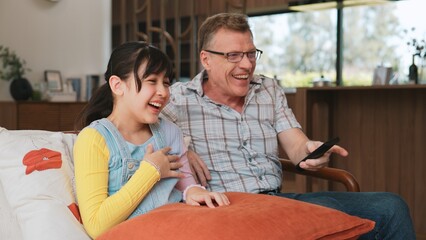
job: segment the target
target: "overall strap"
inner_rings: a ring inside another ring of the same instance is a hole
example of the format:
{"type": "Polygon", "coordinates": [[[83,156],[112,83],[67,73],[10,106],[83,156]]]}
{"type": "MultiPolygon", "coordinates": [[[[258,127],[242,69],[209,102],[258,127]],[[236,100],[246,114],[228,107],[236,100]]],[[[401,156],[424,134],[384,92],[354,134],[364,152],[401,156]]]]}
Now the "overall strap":
{"type": "Polygon", "coordinates": [[[165,139],[164,134],[161,128],[161,118],[160,121],[157,122],[152,124],[149,124],[149,126],[154,137],[156,143],[159,148],[160,149],[166,147],[166,143],[165,139]]]}
{"type": "Polygon", "coordinates": [[[122,159],[131,158],[131,155],[129,150],[127,146],[127,144],[125,140],[121,134],[118,130],[115,125],[112,124],[112,122],[105,118],[99,120],[99,123],[105,127],[110,133],[114,139],[114,140],[117,144],[118,145],[120,154],[122,159]]]}

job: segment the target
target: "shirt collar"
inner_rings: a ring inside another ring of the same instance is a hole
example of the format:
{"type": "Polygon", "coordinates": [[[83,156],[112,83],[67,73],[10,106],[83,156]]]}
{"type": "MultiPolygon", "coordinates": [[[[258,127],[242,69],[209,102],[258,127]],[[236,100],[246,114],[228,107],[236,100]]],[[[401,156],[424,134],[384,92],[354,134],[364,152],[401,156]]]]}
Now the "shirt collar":
{"type": "Polygon", "coordinates": [[[203,96],[204,94],[202,86],[203,81],[208,78],[207,72],[204,70],[203,70],[198,74],[188,83],[187,88],[196,92],[197,92],[198,95],[203,96]]]}

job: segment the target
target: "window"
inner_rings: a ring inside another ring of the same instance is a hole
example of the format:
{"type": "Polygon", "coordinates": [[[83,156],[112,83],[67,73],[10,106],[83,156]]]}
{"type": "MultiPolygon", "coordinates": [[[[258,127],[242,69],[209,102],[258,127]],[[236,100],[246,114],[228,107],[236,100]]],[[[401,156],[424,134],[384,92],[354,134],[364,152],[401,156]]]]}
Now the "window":
{"type": "Polygon", "coordinates": [[[336,9],[311,12],[303,12],[269,15],[254,17],[250,17],[250,23],[254,36],[256,46],[265,52],[257,63],[256,72],[275,78],[284,86],[288,87],[307,86],[311,85],[313,79],[322,76],[329,78],[335,78],[336,44],[336,9]]]}
{"type": "MultiPolygon", "coordinates": [[[[413,38],[421,45],[425,44],[420,41],[426,37],[426,27],[419,19],[424,14],[423,10],[426,6],[426,1],[412,0],[410,1],[399,1],[386,4],[371,6],[362,6],[343,9],[344,20],[343,25],[344,30],[343,81],[343,85],[371,85],[374,69],[378,66],[382,66],[392,68],[393,75],[391,81],[395,83],[403,84],[408,82],[408,73],[409,67],[412,63],[412,55],[416,53],[412,45],[413,38]],[[406,43],[410,41],[410,46],[406,43]]],[[[425,79],[422,69],[424,52],[420,54],[423,56],[415,56],[416,65],[419,66],[419,75],[420,79],[425,79]]]]}
{"type": "MultiPolygon", "coordinates": [[[[342,11],[343,34],[342,55],[342,75],[341,84],[347,86],[362,86],[371,85],[374,71],[377,66],[392,67],[394,83],[408,83],[408,70],[412,62],[413,55],[415,55],[415,62],[419,69],[419,79],[426,82],[426,67],[425,50],[415,50],[413,44],[413,38],[420,48],[425,45],[426,27],[421,20],[422,10],[426,9],[426,1],[418,0],[409,0],[405,1],[394,1],[384,4],[365,6],[344,7],[342,11]]],[[[256,46],[265,52],[257,64],[256,73],[260,73],[268,76],[277,78],[284,87],[312,86],[312,82],[321,76],[335,82],[336,78],[337,40],[337,9],[333,9],[254,16],[249,19],[253,32],[256,46]]]]}

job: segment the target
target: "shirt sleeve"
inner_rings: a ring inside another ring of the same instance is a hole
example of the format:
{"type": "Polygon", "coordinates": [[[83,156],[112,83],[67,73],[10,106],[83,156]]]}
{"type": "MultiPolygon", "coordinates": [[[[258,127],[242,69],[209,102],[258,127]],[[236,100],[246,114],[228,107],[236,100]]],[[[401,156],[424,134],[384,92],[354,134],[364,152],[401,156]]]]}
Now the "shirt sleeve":
{"type": "Polygon", "coordinates": [[[98,131],[92,128],[86,128],[79,133],[74,146],[74,156],[76,193],[83,224],[88,234],[93,238],[95,238],[112,227],[126,220],[146,195],[160,178],[159,172],[149,163],[142,161],[139,168],[126,184],[121,189],[111,196],[108,196],[108,165],[110,153],[104,138],[98,131]]]}
{"type": "Polygon", "coordinates": [[[275,126],[277,133],[293,128],[301,128],[301,126],[296,119],[293,113],[291,108],[289,108],[285,94],[284,89],[275,82],[277,81],[272,80],[272,84],[274,84],[275,93],[275,115],[276,113],[275,120],[276,118],[275,126]]]}

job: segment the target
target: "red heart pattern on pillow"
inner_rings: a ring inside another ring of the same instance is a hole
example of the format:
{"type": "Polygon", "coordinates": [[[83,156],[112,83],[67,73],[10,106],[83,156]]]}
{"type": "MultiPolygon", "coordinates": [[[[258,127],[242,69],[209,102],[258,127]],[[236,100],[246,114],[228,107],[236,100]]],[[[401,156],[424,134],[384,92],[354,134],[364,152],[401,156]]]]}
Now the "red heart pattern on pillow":
{"type": "Polygon", "coordinates": [[[56,169],[61,168],[62,162],[62,158],[61,153],[56,151],[44,148],[42,148],[38,150],[33,150],[27,153],[24,157],[22,162],[26,166],[26,176],[34,171],[41,171],[51,169],[56,169]]]}
{"type": "Polygon", "coordinates": [[[70,203],[72,204],[68,205],[69,210],[70,210],[76,219],[81,223],[82,223],[82,220],[80,214],[78,205],[75,203],[70,203]]]}

